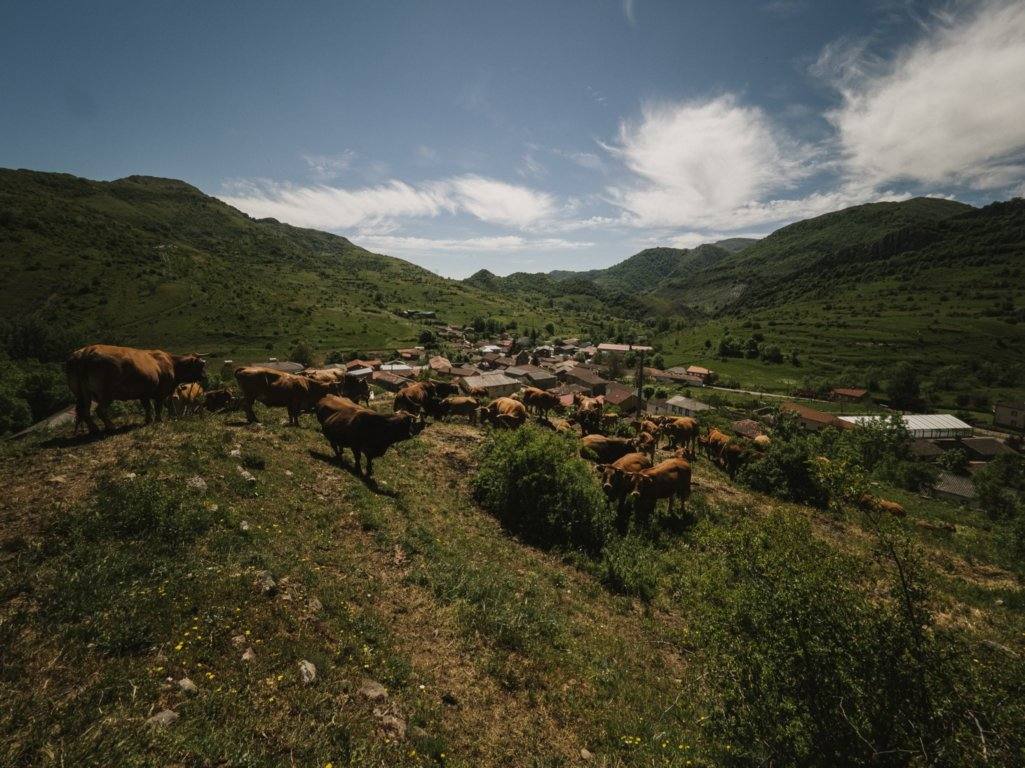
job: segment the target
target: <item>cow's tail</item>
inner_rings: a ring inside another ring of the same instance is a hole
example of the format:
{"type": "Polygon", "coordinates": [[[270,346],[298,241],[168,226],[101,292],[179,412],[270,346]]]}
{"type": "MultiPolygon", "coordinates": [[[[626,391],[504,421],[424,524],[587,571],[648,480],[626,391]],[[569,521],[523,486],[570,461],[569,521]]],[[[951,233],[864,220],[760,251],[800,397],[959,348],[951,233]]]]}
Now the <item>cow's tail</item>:
{"type": "Polygon", "coordinates": [[[91,403],[91,398],[88,388],[88,380],[86,368],[83,360],[77,354],[73,354],[67,361],[65,365],[68,384],[75,402],[75,418],[74,431],[76,435],[83,423],[88,425],[88,419],[91,403]]]}

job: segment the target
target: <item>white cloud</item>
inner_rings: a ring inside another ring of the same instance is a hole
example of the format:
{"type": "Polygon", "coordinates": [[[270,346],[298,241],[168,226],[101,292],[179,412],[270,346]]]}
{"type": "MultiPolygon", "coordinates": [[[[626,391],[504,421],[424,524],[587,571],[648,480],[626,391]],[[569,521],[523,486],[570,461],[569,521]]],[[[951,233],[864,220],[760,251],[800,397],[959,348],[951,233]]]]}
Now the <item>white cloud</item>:
{"type": "Polygon", "coordinates": [[[390,253],[405,254],[420,254],[434,252],[483,252],[492,253],[534,251],[557,251],[576,250],[593,247],[593,242],[574,241],[557,238],[526,238],[515,235],[474,237],[459,239],[415,237],[411,236],[368,234],[357,234],[354,238],[361,246],[390,253]]]}
{"type": "Polygon", "coordinates": [[[539,224],[556,213],[556,202],[550,195],[524,187],[474,175],[467,175],[415,185],[394,179],[384,184],[356,189],[346,189],[324,185],[300,186],[286,184],[239,182],[229,186],[226,194],[219,196],[225,202],[258,218],[270,217],[299,226],[335,230],[343,230],[364,227],[387,228],[400,218],[432,218],[444,213],[465,212],[484,222],[512,227],[527,228],[539,224]]]}
{"type": "Polygon", "coordinates": [[[605,172],[605,164],[601,157],[596,154],[590,152],[556,149],[551,150],[556,155],[572,162],[579,166],[591,170],[600,171],[605,172]]]}
{"type": "Polygon", "coordinates": [[[866,58],[860,45],[832,46],[821,57],[816,71],[831,73],[842,93],[843,105],[829,116],[835,125],[850,175],[872,185],[900,179],[935,184],[966,184],[978,189],[1006,188],[1023,177],[1022,155],[1025,147],[1025,3],[1016,1],[975,4],[968,16],[937,15],[924,38],[884,65],[866,58]]]}
{"type": "Polygon", "coordinates": [[[490,223],[513,227],[526,228],[537,224],[555,215],[557,207],[554,199],[551,195],[528,188],[478,176],[469,175],[456,178],[447,183],[458,206],[480,220],[490,223]]]}
{"type": "Polygon", "coordinates": [[[314,178],[326,181],[336,177],[349,169],[357,153],[351,149],[347,149],[342,152],[332,155],[304,154],[302,157],[314,178]]]}
{"type": "Polygon", "coordinates": [[[759,108],[740,105],[735,97],[727,95],[704,102],[687,102],[646,107],[639,123],[622,122],[617,143],[607,147],[638,178],[636,183],[608,188],[610,201],[625,210],[632,224],[639,227],[730,226],[734,212],[789,186],[812,172],[813,150],[795,142],[778,129],[759,108]]]}
{"type": "Polygon", "coordinates": [[[635,0],[623,0],[623,13],[631,27],[636,27],[636,15],[635,0]]]}

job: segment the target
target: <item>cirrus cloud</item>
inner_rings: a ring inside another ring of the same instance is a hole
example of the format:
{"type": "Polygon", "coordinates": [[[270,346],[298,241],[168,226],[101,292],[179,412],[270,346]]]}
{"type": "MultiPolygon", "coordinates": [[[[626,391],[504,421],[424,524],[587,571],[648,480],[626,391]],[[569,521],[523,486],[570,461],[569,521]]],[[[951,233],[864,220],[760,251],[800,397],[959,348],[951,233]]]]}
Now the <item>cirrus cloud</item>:
{"type": "Polygon", "coordinates": [[[902,179],[933,184],[963,184],[975,189],[1007,188],[1025,175],[1025,5],[1020,0],[975,4],[967,14],[937,16],[924,37],[887,63],[869,56],[863,43],[827,47],[815,68],[819,72],[831,72],[844,103],[828,116],[835,126],[849,173],[872,184],[902,179]]]}
{"type": "Polygon", "coordinates": [[[526,229],[539,224],[557,213],[557,203],[551,195],[528,188],[480,176],[466,175],[414,185],[400,180],[393,180],[376,186],[348,189],[324,185],[305,186],[267,182],[237,182],[227,185],[225,193],[218,196],[225,202],[257,218],[270,217],[299,226],[335,230],[344,230],[368,226],[381,227],[400,219],[436,217],[443,213],[466,213],[486,223],[526,229]]]}

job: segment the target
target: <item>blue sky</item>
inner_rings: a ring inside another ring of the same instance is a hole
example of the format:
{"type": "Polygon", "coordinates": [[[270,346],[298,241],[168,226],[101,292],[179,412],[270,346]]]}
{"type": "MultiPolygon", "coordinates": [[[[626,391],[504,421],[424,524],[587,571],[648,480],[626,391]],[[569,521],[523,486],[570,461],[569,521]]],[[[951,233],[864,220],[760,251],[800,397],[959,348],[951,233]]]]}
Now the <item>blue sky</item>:
{"type": "Polygon", "coordinates": [[[7,3],[0,26],[0,166],[68,172],[101,180],[141,173],[180,178],[252,214],[337,232],[372,250],[409,259],[448,276],[465,277],[483,266],[497,273],[606,266],[651,245],[691,246],[730,235],[762,235],[792,221],[863,202],[931,193],[981,203],[1025,193],[1025,2],[973,2],[777,0],[678,2],[619,0],[520,2],[142,2],[50,3],[7,3]]]}

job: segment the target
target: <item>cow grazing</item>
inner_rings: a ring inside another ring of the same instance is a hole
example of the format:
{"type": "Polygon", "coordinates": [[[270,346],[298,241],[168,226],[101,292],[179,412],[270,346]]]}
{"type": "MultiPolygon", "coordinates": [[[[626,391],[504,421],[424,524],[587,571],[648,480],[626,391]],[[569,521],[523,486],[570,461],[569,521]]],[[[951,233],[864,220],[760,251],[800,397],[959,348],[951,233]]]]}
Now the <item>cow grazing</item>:
{"type": "Polygon", "coordinates": [[[631,491],[633,482],[633,473],[652,467],[652,461],[643,453],[635,452],[626,454],[619,459],[612,463],[596,465],[596,470],[602,475],[602,488],[608,499],[616,502],[619,513],[619,525],[622,530],[624,526],[623,511],[627,495],[631,491]]]}
{"type": "Polygon", "coordinates": [[[235,410],[238,406],[238,397],[235,393],[228,389],[217,389],[206,392],[204,399],[204,406],[207,411],[212,413],[215,412],[235,410]]]}
{"type": "Polygon", "coordinates": [[[490,403],[478,409],[478,415],[480,419],[492,425],[507,428],[517,428],[527,421],[527,412],[523,403],[508,397],[499,397],[490,403]]]}
{"type": "Polygon", "coordinates": [[[719,464],[727,473],[731,480],[735,479],[736,474],[740,466],[747,459],[747,452],[744,446],[737,442],[730,440],[722,449],[719,455],[719,464]]]}
{"type": "Polygon", "coordinates": [[[652,420],[647,419],[643,420],[636,420],[630,423],[638,434],[646,432],[657,438],[661,435],[661,425],[652,420]]]}
{"type": "Polygon", "coordinates": [[[610,437],[597,434],[585,435],[581,440],[580,454],[583,458],[588,459],[604,464],[612,463],[626,455],[637,450],[635,441],[626,438],[610,437]]]}
{"type": "Polygon", "coordinates": [[[168,401],[168,412],[179,417],[189,414],[197,413],[202,405],[203,389],[198,382],[178,384],[168,401]]]}
{"type": "Polygon", "coordinates": [[[668,447],[672,448],[681,447],[689,451],[692,457],[696,451],[699,432],[699,426],[697,421],[690,417],[669,418],[663,423],[661,432],[668,437],[668,447]]]}
{"type": "Polygon", "coordinates": [[[443,398],[460,394],[460,389],[456,384],[430,379],[419,382],[437,399],[443,399],[443,398]]]}
{"type": "Polygon", "coordinates": [[[887,513],[901,518],[906,516],[906,511],[903,506],[899,503],[877,497],[867,493],[863,493],[859,498],[857,504],[861,509],[872,512],[887,513]]]}
{"type": "Polygon", "coordinates": [[[357,474],[362,473],[361,462],[362,456],[366,457],[365,477],[372,478],[372,460],[382,457],[392,445],[415,437],[424,428],[424,424],[409,413],[399,413],[387,416],[361,406],[347,398],[336,396],[326,396],[316,403],[316,414],[324,435],[330,444],[337,458],[341,459],[343,450],[348,447],[352,450],[357,474]]]}
{"type": "Polygon", "coordinates": [[[469,397],[453,395],[447,397],[440,402],[440,407],[439,411],[442,417],[455,415],[467,417],[471,424],[476,424],[478,420],[478,410],[480,406],[476,399],[469,397]]]}
{"type": "Polygon", "coordinates": [[[113,401],[138,400],[144,408],[146,424],[151,423],[155,409],[156,420],[160,422],[163,406],[178,384],[201,381],[205,373],[205,361],[197,355],[174,355],[162,350],[147,350],[98,344],[84,347],[72,353],[65,365],[69,387],[74,397],[76,410],[76,433],[81,423],[85,423],[91,435],[97,433],[98,428],[90,413],[93,401],[97,402],[96,413],[109,431],[114,428],[108,409],[113,401]]]}
{"type": "Polygon", "coordinates": [[[650,468],[638,471],[632,476],[633,487],[629,495],[635,500],[635,508],[649,520],[655,508],[657,501],[661,499],[668,499],[667,515],[672,513],[673,500],[678,498],[683,509],[691,491],[691,467],[686,460],[679,458],[670,458],[650,468]]]}
{"type": "Polygon", "coordinates": [[[699,438],[698,442],[704,447],[707,456],[718,463],[723,448],[730,442],[731,438],[716,427],[710,427],[704,437],[699,438]]]}
{"type": "Polygon", "coordinates": [[[298,427],[301,412],[313,410],[319,400],[328,395],[336,394],[340,386],[337,382],[327,383],[305,376],[295,375],[257,366],[237,368],[235,375],[242,393],[242,405],[250,423],[257,421],[252,405],[258,401],[270,407],[286,407],[290,424],[298,427]]]}
{"type": "Polygon", "coordinates": [[[521,401],[529,412],[537,413],[538,415],[547,417],[548,413],[553,410],[560,414],[563,410],[559,396],[535,387],[526,387],[519,393],[521,401]]]}

